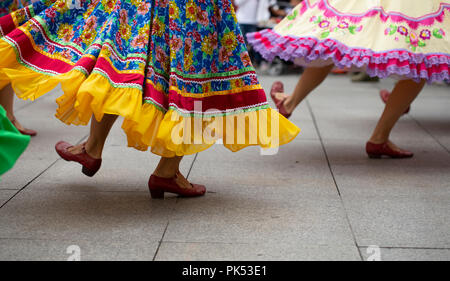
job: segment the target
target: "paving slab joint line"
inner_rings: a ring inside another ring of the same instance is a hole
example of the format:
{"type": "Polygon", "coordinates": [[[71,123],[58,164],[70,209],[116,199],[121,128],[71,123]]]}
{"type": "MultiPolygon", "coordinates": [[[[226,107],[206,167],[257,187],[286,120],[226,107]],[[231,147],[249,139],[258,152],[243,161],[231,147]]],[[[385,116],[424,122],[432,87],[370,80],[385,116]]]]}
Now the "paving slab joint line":
{"type": "Polygon", "coordinates": [[[351,232],[354,243],[355,246],[362,262],[364,259],[359,248],[354,231],[347,212],[343,199],[332,168],[323,139],[320,132],[315,115],[309,102],[309,100],[306,100],[306,104],[311,116],[312,120],[320,141],[322,149],[326,159],[330,174],[331,174],[334,184],[341,202],[342,206],[344,210],[346,220],[351,232]]]}
{"type": "MultiPolygon", "coordinates": [[[[153,261],[155,261],[158,254],[160,248],[162,244],[166,233],[170,222],[170,218],[173,212],[175,212],[175,206],[171,211],[168,217],[168,220],[165,229],[161,238],[158,244],[158,245],[157,249],[153,258],[153,261]]],[[[198,153],[196,153],[194,158],[189,168],[189,170],[186,176],[186,180],[187,178],[188,180],[190,175],[195,162],[198,156],[198,153]]],[[[177,197],[175,201],[175,203],[176,205],[179,199],[179,198],[177,197]]]]}
{"type": "Polygon", "coordinates": [[[225,245],[243,245],[262,244],[266,244],[262,242],[257,243],[239,242],[220,242],[216,241],[212,242],[208,241],[181,241],[169,240],[165,240],[164,243],[181,244],[206,244],[225,245]]]}
{"type": "Polygon", "coordinates": [[[32,179],[27,183],[12,196],[3,204],[0,206],[0,210],[2,208],[15,197],[22,191],[27,187],[39,177],[52,167],[57,162],[61,159],[57,159],[52,163],[45,169],[32,179]]]}
{"type": "Polygon", "coordinates": [[[419,121],[410,114],[408,114],[409,118],[410,118],[422,129],[432,138],[448,153],[450,154],[450,150],[443,144],[439,141],[439,139],[432,134],[427,128],[420,123],[420,121],[419,121]]]}
{"type": "Polygon", "coordinates": [[[189,179],[189,177],[193,168],[195,162],[196,162],[198,155],[198,153],[196,153],[192,162],[189,169],[188,173],[186,177],[186,179],[189,179]]]}
{"type": "Polygon", "coordinates": [[[158,246],[155,252],[155,254],[152,260],[153,261],[155,261],[158,254],[160,248],[164,239],[165,235],[169,225],[170,221],[168,221],[165,228],[162,236],[158,244],[158,246]]]}
{"type": "MultiPolygon", "coordinates": [[[[158,244],[158,245],[157,249],[153,258],[153,261],[155,261],[158,254],[160,248],[162,244],[166,233],[170,222],[170,217],[173,212],[175,211],[175,207],[171,210],[171,214],[170,214],[169,214],[167,223],[165,229],[161,238],[158,244]]],[[[186,180],[187,178],[188,180],[190,175],[195,162],[198,156],[198,153],[196,153],[194,158],[189,168],[189,170],[186,176],[186,180]]],[[[177,196],[175,203],[175,204],[178,202],[179,198],[177,196]]]]}
{"type": "MultiPolygon", "coordinates": [[[[0,210],[2,208],[9,202],[14,198],[22,191],[26,188],[38,178],[47,171],[59,161],[62,159],[60,157],[53,162],[46,168],[36,176],[33,178],[15,193],[5,202],[0,206],[0,210]]],[[[84,135],[77,143],[78,144],[82,142],[82,141],[88,137],[88,135],[84,135]]]]}
{"type": "MultiPolygon", "coordinates": [[[[450,250],[450,248],[442,247],[411,247],[393,246],[380,246],[376,245],[381,249],[396,249],[415,250],[450,250]]],[[[372,246],[373,245],[368,245],[364,246],[358,246],[360,249],[365,248],[372,246]]]]}

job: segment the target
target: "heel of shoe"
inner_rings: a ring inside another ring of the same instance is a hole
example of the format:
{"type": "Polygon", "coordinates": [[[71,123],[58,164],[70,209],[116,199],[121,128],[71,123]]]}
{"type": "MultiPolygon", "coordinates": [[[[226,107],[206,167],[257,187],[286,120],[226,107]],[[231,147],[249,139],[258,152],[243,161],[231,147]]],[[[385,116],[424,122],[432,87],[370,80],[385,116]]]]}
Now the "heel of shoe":
{"type": "Polygon", "coordinates": [[[371,159],[380,159],[382,156],[383,155],[375,154],[368,154],[368,157],[371,159]]]}
{"type": "Polygon", "coordinates": [[[154,199],[164,199],[164,191],[160,189],[150,189],[151,198],[154,199]]]}
{"type": "Polygon", "coordinates": [[[93,177],[97,172],[97,171],[90,170],[89,168],[83,166],[82,171],[82,173],[89,177],[93,177]]]}

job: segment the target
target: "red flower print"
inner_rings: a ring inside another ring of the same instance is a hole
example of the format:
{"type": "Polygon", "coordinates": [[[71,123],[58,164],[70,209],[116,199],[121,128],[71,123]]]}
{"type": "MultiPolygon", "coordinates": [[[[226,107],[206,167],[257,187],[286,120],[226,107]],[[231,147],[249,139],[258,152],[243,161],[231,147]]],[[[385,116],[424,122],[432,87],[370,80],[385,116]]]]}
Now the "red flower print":
{"type": "Polygon", "coordinates": [[[166,8],[169,2],[169,0],[159,0],[158,3],[159,5],[158,6],[162,8],[166,8]]]}
{"type": "Polygon", "coordinates": [[[223,0],[223,5],[225,14],[226,13],[231,13],[231,2],[228,0],[223,0]]]}
{"type": "Polygon", "coordinates": [[[145,3],[143,2],[139,5],[138,10],[138,14],[143,15],[147,14],[150,10],[150,3],[145,3]]]}
{"type": "Polygon", "coordinates": [[[178,51],[182,48],[183,44],[183,40],[181,38],[174,36],[171,41],[171,48],[176,49],[174,50],[178,51]]]}
{"type": "Polygon", "coordinates": [[[247,67],[252,65],[251,62],[248,52],[242,52],[240,56],[241,60],[243,63],[244,67],[247,67]]]}
{"type": "Polygon", "coordinates": [[[215,61],[214,60],[211,66],[211,70],[213,73],[217,73],[218,71],[218,69],[215,61]]]}
{"type": "Polygon", "coordinates": [[[237,41],[240,43],[245,43],[245,40],[243,36],[239,34],[237,37],[237,41]]]}
{"type": "Polygon", "coordinates": [[[82,38],[78,37],[74,39],[74,43],[80,46],[82,45],[82,38]]]}
{"type": "Polygon", "coordinates": [[[131,43],[131,47],[132,46],[136,48],[144,48],[147,42],[147,37],[144,35],[137,35],[139,36],[135,37],[131,43]]]}
{"type": "Polygon", "coordinates": [[[48,43],[45,44],[47,49],[50,54],[53,54],[55,51],[55,47],[52,45],[48,43]]]}
{"type": "Polygon", "coordinates": [[[214,13],[215,19],[220,22],[221,20],[222,22],[222,15],[221,10],[216,7],[214,13]]]}
{"type": "Polygon", "coordinates": [[[119,16],[119,20],[120,24],[127,24],[128,22],[128,14],[127,10],[123,9],[120,12],[119,16]]]}
{"type": "Polygon", "coordinates": [[[219,62],[223,63],[225,62],[229,62],[229,59],[232,54],[225,48],[223,47],[222,46],[219,50],[219,62]]]}
{"type": "Polygon", "coordinates": [[[122,42],[121,33],[119,32],[117,32],[116,35],[115,39],[116,43],[121,51],[122,49],[123,51],[122,42]]]}
{"type": "Polygon", "coordinates": [[[207,26],[209,24],[208,13],[205,11],[199,9],[197,14],[197,18],[198,22],[204,26],[207,26]]]}
{"type": "Polygon", "coordinates": [[[167,56],[164,50],[159,46],[157,46],[156,51],[156,56],[157,60],[162,64],[160,65],[164,65],[165,64],[167,60],[167,56]]]}
{"type": "Polygon", "coordinates": [[[200,33],[196,30],[194,30],[193,35],[194,40],[199,43],[202,42],[202,37],[200,33]]]}
{"type": "Polygon", "coordinates": [[[45,13],[47,17],[51,18],[52,20],[53,22],[53,20],[56,16],[56,9],[52,7],[53,8],[46,9],[45,13]]]}
{"type": "Polygon", "coordinates": [[[85,23],[84,28],[85,30],[89,30],[96,29],[97,25],[97,18],[96,16],[92,16],[88,18],[85,23]]]}
{"type": "Polygon", "coordinates": [[[191,53],[192,49],[192,40],[190,38],[186,38],[185,43],[184,51],[186,55],[187,54],[191,53]]]}
{"type": "Polygon", "coordinates": [[[170,30],[181,31],[180,27],[179,27],[175,21],[171,20],[169,22],[169,28],[170,30]]]}

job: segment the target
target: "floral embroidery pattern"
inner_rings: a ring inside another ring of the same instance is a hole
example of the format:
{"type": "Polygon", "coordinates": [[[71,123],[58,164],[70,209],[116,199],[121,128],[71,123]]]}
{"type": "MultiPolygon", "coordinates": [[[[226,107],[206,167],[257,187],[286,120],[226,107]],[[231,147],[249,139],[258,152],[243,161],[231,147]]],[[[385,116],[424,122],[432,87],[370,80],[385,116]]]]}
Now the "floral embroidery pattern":
{"type": "Polygon", "coordinates": [[[424,29],[419,32],[410,30],[406,27],[401,25],[399,26],[393,24],[386,28],[384,34],[387,36],[395,36],[395,41],[399,41],[400,39],[398,35],[405,37],[405,41],[409,46],[411,50],[415,52],[419,49],[427,46],[426,41],[432,39],[433,37],[439,39],[443,39],[446,35],[445,31],[441,28],[434,28],[432,31],[428,29],[424,29]]]}
{"type": "MultiPolygon", "coordinates": [[[[19,8],[16,1],[12,0],[1,0],[0,3],[0,17],[1,17],[10,13],[18,9],[19,8]]],[[[24,4],[29,4],[25,2],[24,0],[24,4]]]]}
{"type": "Polygon", "coordinates": [[[288,29],[289,29],[293,27],[294,26],[294,22],[299,15],[299,11],[296,9],[294,9],[290,14],[286,16],[286,20],[288,20],[292,22],[285,28],[288,29]]]}
{"type": "Polygon", "coordinates": [[[442,3],[438,0],[422,1],[417,1],[417,5],[409,6],[407,0],[391,1],[378,1],[376,9],[365,9],[360,0],[304,0],[294,9],[299,11],[299,15],[292,14],[284,19],[272,29],[267,29],[248,35],[248,41],[266,60],[272,60],[277,57],[304,66],[314,66],[319,63],[328,64],[332,61],[337,67],[362,69],[371,76],[376,76],[380,78],[392,77],[419,81],[424,78],[429,82],[449,80],[450,66],[450,56],[448,48],[449,18],[450,3],[442,3]],[[432,9],[440,2],[439,9],[431,14],[426,12],[432,2],[432,9]],[[338,11],[332,7],[333,3],[338,3],[345,12],[338,11]],[[423,14],[417,13],[418,8],[422,8],[423,14]]]}
{"type": "MultiPolygon", "coordinates": [[[[148,91],[143,94],[144,100],[154,101],[154,95],[167,95],[171,88],[192,95],[201,95],[205,92],[221,92],[232,91],[244,87],[260,88],[245,45],[245,41],[236,22],[230,0],[205,1],[201,0],[82,0],[80,9],[69,9],[66,4],[66,0],[42,0],[33,4],[36,15],[33,21],[29,21],[24,9],[15,11],[16,19],[23,14],[23,20],[29,33],[40,53],[49,57],[61,59],[74,65],[81,62],[86,63],[86,58],[93,57],[97,59],[105,58],[113,69],[95,64],[93,72],[100,73],[118,85],[126,84],[143,89],[150,83],[160,94],[148,91]],[[131,80],[124,76],[130,73],[136,74],[131,80]]],[[[169,101],[162,106],[167,110],[169,101]]],[[[183,108],[184,104],[176,104],[178,108],[183,108]]],[[[82,67],[89,69],[88,65],[82,67]]],[[[259,100],[254,104],[260,104],[259,100]]]]}
{"type": "MultiPolygon", "coordinates": [[[[0,17],[2,17],[9,14],[13,17],[14,21],[14,26],[19,26],[23,24],[29,20],[33,15],[29,12],[17,5],[17,0],[0,0],[0,17]]],[[[40,10],[44,7],[51,5],[55,0],[21,0],[24,7],[31,5],[33,5],[32,9],[40,10]]],[[[0,30],[0,36],[4,36],[3,32],[6,30],[0,30]]]]}
{"type": "Polygon", "coordinates": [[[319,37],[323,39],[329,37],[330,34],[336,32],[343,32],[347,31],[351,34],[354,35],[362,31],[363,27],[363,25],[357,25],[351,24],[347,21],[343,20],[339,21],[336,25],[334,25],[328,20],[322,18],[322,16],[314,16],[310,18],[310,22],[317,24],[320,29],[323,29],[323,31],[319,37]]]}

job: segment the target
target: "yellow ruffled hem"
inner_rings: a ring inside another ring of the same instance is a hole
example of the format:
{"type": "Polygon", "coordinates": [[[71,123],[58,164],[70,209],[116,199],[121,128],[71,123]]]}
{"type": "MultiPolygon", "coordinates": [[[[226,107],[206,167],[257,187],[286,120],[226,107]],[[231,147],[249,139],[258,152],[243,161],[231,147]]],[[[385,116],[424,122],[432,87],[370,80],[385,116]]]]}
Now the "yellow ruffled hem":
{"type": "Polygon", "coordinates": [[[278,147],[291,141],[299,134],[300,129],[273,109],[269,108],[223,116],[207,117],[197,117],[183,116],[177,111],[172,109],[164,114],[155,106],[150,103],[144,103],[142,110],[142,121],[132,122],[125,120],[122,127],[128,136],[129,145],[141,150],[147,150],[150,145],[152,152],[164,157],[170,157],[194,154],[206,150],[221,139],[224,146],[234,152],[249,146],[259,146],[265,149],[278,147]]]}
{"type": "Polygon", "coordinates": [[[11,83],[14,90],[19,98],[33,100],[50,91],[60,83],[64,94],[56,100],[58,108],[55,116],[66,124],[87,125],[93,114],[99,122],[105,114],[119,115],[125,118],[122,127],[127,136],[129,146],[144,151],[151,147],[151,152],[164,157],[170,157],[194,154],[205,150],[211,146],[219,139],[223,139],[223,145],[232,151],[238,151],[248,146],[257,145],[263,148],[273,148],[288,143],[298,135],[301,130],[277,112],[268,107],[262,109],[223,116],[207,117],[194,117],[181,115],[178,111],[171,109],[165,113],[152,103],[142,103],[142,90],[135,88],[116,88],[112,86],[107,78],[97,73],[93,73],[86,77],[84,73],[76,69],[64,74],[53,76],[47,75],[33,70],[20,64],[16,59],[16,55],[13,48],[6,42],[0,39],[0,87],[11,83]]]}
{"type": "MultiPolygon", "coordinates": [[[[128,120],[136,122],[141,119],[142,97],[142,90],[134,88],[115,88],[109,82],[109,80],[100,74],[92,73],[89,77],[82,82],[77,92],[66,91],[62,81],[64,94],[56,100],[58,106],[56,117],[67,124],[84,125],[88,124],[93,114],[98,122],[103,119],[104,114],[119,115],[128,120]]],[[[69,78],[63,82],[67,82],[68,88],[72,79],[69,78]]],[[[71,72],[81,73],[75,70],[71,72]]]]}

